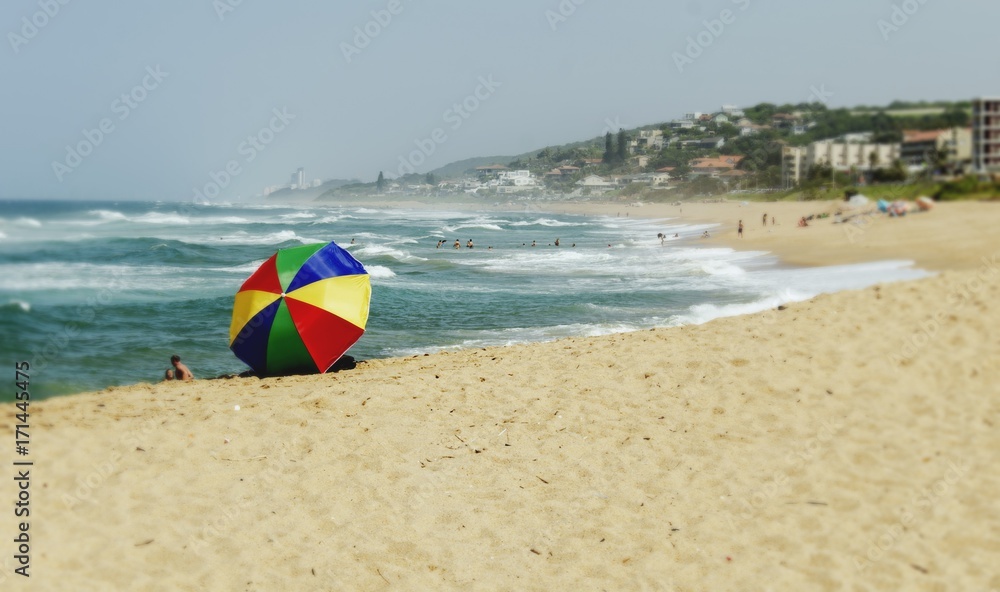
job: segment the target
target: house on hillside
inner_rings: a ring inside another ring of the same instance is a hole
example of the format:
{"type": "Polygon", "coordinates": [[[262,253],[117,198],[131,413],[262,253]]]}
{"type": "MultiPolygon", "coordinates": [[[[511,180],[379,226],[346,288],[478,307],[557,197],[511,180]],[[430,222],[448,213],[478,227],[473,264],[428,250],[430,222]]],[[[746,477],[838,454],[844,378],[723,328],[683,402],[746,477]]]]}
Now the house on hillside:
{"type": "Polygon", "coordinates": [[[654,150],[658,151],[663,149],[664,143],[663,131],[658,130],[640,130],[637,137],[629,141],[628,148],[632,155],[638,151],[643,151],[654,150]]]}
{"type": "Polygon", "coordinates": [[[667,124],[671,129],[693,129],[696,124],[695,120],[689,119],[683,119],[679,120],[675,120],[667,124]]]}
{"type": "Polygon", "coordinates": [[[725,144],[726,141],[724,137],[711,137],[695,140],[685,140],[680,142],[682,149],[692,149],[715,150],[721,149],[725,144]]]}
{"type": "Polygon", "coordinates": [[[595,175],[587,175],[586,177],[576,182],[577,187],[591,191],[605,192],[615,188],[615,184],[602,177],[595,175]]]}
{"type": "Polygon", "coordinates": [[[762,125],[758,125],[751,122],[741,123],[738,127],[740,131],[740,135],[744,137],[756,135],[762,131],[770,129],[770,126],[762,125]]]}
{"type": "Polygon", "coordinates": [[[698,177],[702,176],[717,177],[723,174],[735,170],[740,163],[744,160],[745,156],[730,155],[716,158],[705,158],[693,159],[689,164],[692,177],[698,177]]]}
{"type": "Polygon", "coordinates": [[[731,118],[735,119],[744,117],[745,113],[743,109],[741,109],[734,105],[722,105],[721,112],[731,118]]]}
{"type": "Polygon", "coordinates": [[[509,170],[506,166],[496,164],[488,165],[474,168],[478,177],[482,180],[491,179],[495,179],[499,173],[509,170]]]}

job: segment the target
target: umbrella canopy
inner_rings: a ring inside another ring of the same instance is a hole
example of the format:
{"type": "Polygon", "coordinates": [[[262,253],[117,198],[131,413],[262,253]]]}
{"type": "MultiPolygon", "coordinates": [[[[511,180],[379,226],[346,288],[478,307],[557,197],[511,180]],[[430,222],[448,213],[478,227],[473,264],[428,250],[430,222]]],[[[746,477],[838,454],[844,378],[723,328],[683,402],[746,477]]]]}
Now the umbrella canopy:
{"type": "Polygon", "coordinates": [[[235,298],[230,334],[230,350],[260,375],[278,375],[296,373],[324,373],[363,335],[368,317],[371,290],[369,276],[364,267],[349,253],[332,242],[281,250],[263,264],[242,286],[235,298]]]}

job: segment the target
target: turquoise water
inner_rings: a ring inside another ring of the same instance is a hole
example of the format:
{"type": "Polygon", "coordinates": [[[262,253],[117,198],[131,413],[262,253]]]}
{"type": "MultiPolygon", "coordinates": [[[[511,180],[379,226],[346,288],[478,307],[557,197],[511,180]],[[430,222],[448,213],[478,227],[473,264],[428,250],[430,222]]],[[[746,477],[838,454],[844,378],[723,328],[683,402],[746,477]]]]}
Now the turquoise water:
{"type": "Polygon", "coordinates": [[[536,212],[474,212],[275,205],[0,201],[0,322],[2,357],[12,374],[14,361],[30,361],[34,397],[44,397],[159,379],[176,352],[200,378],[247,370],[226,347],[233,296],[245,279],[279,248],[332,240],[351,250],[372,275],[373,293],[368,331],[348,354],[360,359],[392,357],[466,348],[544,341],[570,336],[588,336],[705,321],[722,316],[756,311],[821,293],[926,275],[903,261],[819,269],[789,269],[767,254],[706,247],[698,238],[708,226],[685,225],[678,221],[580,217],[536,212]],[[657,233],[680,236],[661,245],[657,233]],[[449,245],[458,239],[464,247],[456,250],[449,245]],[[477,248],[464,248],[471,238],[477,248]]]}

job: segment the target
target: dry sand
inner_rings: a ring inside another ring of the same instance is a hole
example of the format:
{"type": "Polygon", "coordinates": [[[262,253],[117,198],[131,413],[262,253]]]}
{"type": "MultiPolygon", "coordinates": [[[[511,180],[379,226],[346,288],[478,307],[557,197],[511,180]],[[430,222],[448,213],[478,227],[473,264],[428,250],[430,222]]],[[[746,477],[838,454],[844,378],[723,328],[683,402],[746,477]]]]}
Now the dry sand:
{"type": "MultiPolygon", "coordinates": [[[[966,227],[962,240],[939,244],[919,256],[883,250],[890,222],[921,224],[946,235],[954,230],[937,212],[922,219],[875,222],[865,255],[913,258],[929,266],[937,260],[962,268],[929,279],[828,295],[773,311],[690,327],[365,363],[353,371],[319,377],[215,380],[119,388],[32,404],[31,579],[11,575],[16,527],[12,511],[3,512],[2,589],[91,590],[1000,590],[1000,475],[999,470],[1000,306],[1000,236],[966,227]]],[[[748,234],[747,244],[823,229],[780,226],[773,236],[748,234]]],[[[2,406],[8,460],[13,456],[14,407],[2,406]]],[[[7,505],[15,500],[14,470],[9,465],[0,492],[7,505]]],[[[969,210],[998,223],[997,211],[968,203],[969,210]]],[[[766,206],[790,226],[793,208],[766,206]]]]}

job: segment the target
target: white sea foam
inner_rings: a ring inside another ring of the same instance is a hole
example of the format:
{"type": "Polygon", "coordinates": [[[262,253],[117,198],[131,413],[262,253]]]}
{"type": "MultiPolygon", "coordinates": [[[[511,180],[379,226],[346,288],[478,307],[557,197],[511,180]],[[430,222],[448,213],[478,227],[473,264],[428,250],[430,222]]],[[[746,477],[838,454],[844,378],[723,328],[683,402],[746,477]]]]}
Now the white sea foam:
{"type": "Polygon", "coordinates": [[[11,223],[16,226],[36,228],[40,228],[43,224],[38,220],[33,218],[27,217],[19,217],[11,223]]]}
{"type": "Polygon", "coordinates": [[[532,221],[520,221],[509,224],[514,227],[540,226],[547,227],[572,227],[587,226],[587,223],[583,223],[567,222],[544,218],[540,218],[532,221]]]}
{"type": "Polygon", "coordinates": [[[97,216],[102,222],[127,221],[128,217],[124,214],[118,211],[102,210],[93,210],[87,213],[97,216]]]}
{"type": "Polygon", "coordinates": [[[681,325],[692,324],[702,324],[720,318],[756,313],[775,308],[780,305],[794,302],[808,300],[818,294],[791,290],[785,290],[779,293],[764,297],[753,302],[718,305],[709,303],[693,305],[686,314],[678,315],[674,318],[671,324],[681,325]]]}
{"type": "Polygon", "coordinates": [[[240,231],[234,234],[225,235],[218,237],[194,237],[190,236],[176,237],[170,237],[171,240],[178,240],[187,244],[216,245],[276,245],[292,241],[298,242],[302,244],[311,244],[327,242],[323,240],[300,236],[293,230],[284,230],[278,232],[263,234],[257,234],[240,231]]]}
{"type": "Polygon", "coordinates": [[[365,268],[371,278],[378,279],[384,279],[396,277],[396,273],[389,268],[384,266],[373,265],[371,266],[366,266],[365,268]]]}
{"type": "Polygon", "coordinates": [[[128,290],[156,289],[167,278],[187,277],[189,270],[185,268],[161,266],[134,266],[86,263],[46,262],[42,263],[10,264],[0,264],[0,291],[64,291],[87,290],[103,291],[109,289],[116,293],[128,290]],[[10,278],[21,278],[13,283],[10,278]]]}
{"type": "Polygon", "coordinates": [[[448,233],[454,233],[463,230],[475,229],[497,231],[501,232],[505,230],[498,225],[490,223],[469,223],[465,224],[461,224],[454,226],[444,226],[442,230],[448,233]]]}
{"type": "Polygon", "coordinates": [[[152,212],[136,217],[130,221],[148,224],[190,224],[192,218],[175,213],[169,213],[152,212]]]}
{"type": "Polygon", "coordinates": [[[267,259],[261,259],[261,260],[231,267],[211,268],[206,268],[211,271],[248,275],[254,273],[267,259]]]}
{"type": "Polygon", "coordinates": [[[30,303],[22,300],[15,300],[11,299],[1,308],[9,308],[19,310],[26,313],[31,311],[31,307],[30,303]]]}
{"type": "Polygon", "coordinates": [[[369,258],[382,257],[389,257],[398,261],[404,262],[423,261],[427,261],[427,259],[413,255],[407,252],[389,247],[384,245],[372,244],[364,245],[351,252],[357,257],[369,258]]]}

